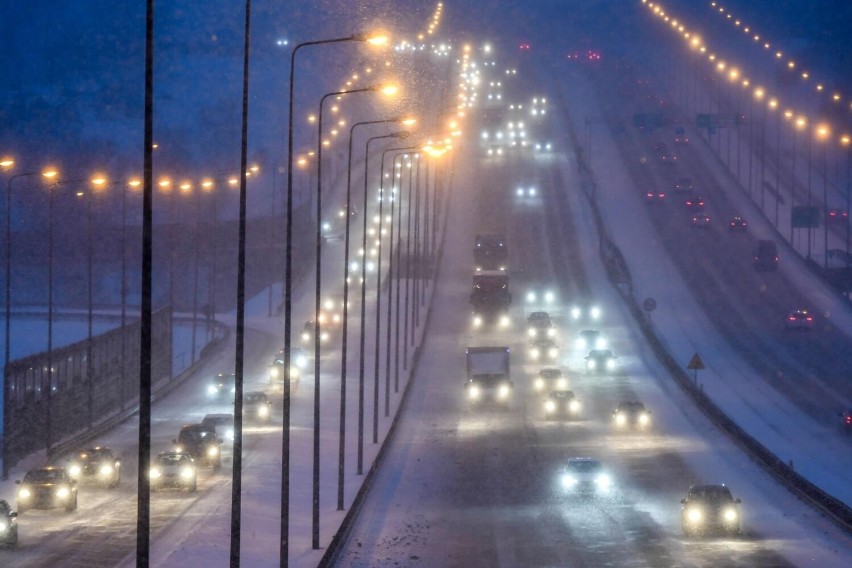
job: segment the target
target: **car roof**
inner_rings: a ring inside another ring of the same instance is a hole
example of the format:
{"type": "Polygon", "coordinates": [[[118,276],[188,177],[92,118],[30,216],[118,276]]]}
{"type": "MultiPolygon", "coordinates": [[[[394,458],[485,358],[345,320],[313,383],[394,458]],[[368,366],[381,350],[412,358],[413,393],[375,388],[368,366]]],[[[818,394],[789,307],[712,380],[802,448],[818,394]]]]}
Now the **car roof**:
{"type": "Polygon", "coordinates": [[[563,373],[561,369],[553,367],[546,367],[539,370],[539,375],[542,376],[550,375],[559,376],[563,376],[563,373]]]}
{"type": "Polygon", "coordinates": [[[631,401],[621,401],[618,405],[618,409],[645,409],[644,404],[638,401],[633,400],[631,401]]]}
{"type": "Polygon", "coordinates": [[[599,464],[602,463],[598,460],[590,457],[573,457],[568,460],[569,466],[570,464],[591,463],[595,463],[599,464]]]}
{"type": "Polygon", "coordinates": [[[611,350],[607,349],[603,350],[591,350],[589,353],[589,357],[599,357],[612,356],[612,354],[611,350]]]}
{"type": "Polygon", "coordinates": [[[202,421],[202,425],[206,423],[217,422],[215,423],[235,420],[233,414],[223,413],[213,413],[205,415],[202,421]]]}
{"type": "Polygon", "coordinates": [[[594,329],[585,329],[580,332],[580,335],[587,335],[598,334],[602,333],[598,330],[594,329]]]}
{"type": "Polygon", "coordinates": [[[575,394],[570,390],[552,390],[548,396],[552,398],[574,398],[575,394]]]}

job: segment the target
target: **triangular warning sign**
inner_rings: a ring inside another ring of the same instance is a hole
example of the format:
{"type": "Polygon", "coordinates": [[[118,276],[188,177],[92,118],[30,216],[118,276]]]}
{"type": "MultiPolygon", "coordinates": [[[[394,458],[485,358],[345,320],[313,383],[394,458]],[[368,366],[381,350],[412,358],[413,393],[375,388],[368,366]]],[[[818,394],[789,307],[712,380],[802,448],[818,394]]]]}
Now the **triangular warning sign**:
{"type": "Polygon", "coordinates": [[[705,369],[703,362],[698,354],[699,353],[695,353],[689,362],[686,368],[690,370],[701,370],[705,369]]]}

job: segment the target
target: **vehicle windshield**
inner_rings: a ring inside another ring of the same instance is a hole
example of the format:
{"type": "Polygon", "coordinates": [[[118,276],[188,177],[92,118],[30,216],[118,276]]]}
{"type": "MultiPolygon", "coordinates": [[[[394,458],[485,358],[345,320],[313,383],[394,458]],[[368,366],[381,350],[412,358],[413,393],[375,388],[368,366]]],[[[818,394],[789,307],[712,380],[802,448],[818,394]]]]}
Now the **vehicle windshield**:
{"type": "Polygon", "coordinates": [[[577,473],[595,473],[601,470],[602,466],[600,462],[593,460],[580,460],[576,461],[570,461],[568,464],[568,470],[577,473]]]}
{"type": "Polygon", "coordinates": [[[64,481],[63,471],[59,470],[31,470],[26,473],[22,483],[32,484],[51,483],[55,483],[64,481]]]}
{"type": "Polygon", "coordinates": [[[716,502],[732,502],[733,498],[728,488],[720,486],[701,486],[690,489],[688,497],[689,500],[716,502]]]}

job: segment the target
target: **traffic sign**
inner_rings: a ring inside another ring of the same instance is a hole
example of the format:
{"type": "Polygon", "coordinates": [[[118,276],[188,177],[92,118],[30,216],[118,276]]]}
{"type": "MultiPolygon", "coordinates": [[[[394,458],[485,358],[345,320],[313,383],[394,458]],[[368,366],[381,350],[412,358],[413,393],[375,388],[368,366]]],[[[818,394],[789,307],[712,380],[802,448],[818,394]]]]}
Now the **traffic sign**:
{"type": "Polygon", "coordinates": [[[791,222],[793,228],[820,228],[820,215],[818,207],[808,206],[794,206],[791,210],[791,222]]]}
{"type": "Polygon", "coordinates": [[[697,352],[696,352],[691,359],[688,364],[686,368],[690,370],[702,370],[706,368],[703,362],[697,352]]]}
{"type": "Polygon", "coordinates": [[[650,312],[654,310],[656,308],[657,304],[655,300],[654,299],[649,297],[644,300],[642,305],[645,311],[650,312]]]}

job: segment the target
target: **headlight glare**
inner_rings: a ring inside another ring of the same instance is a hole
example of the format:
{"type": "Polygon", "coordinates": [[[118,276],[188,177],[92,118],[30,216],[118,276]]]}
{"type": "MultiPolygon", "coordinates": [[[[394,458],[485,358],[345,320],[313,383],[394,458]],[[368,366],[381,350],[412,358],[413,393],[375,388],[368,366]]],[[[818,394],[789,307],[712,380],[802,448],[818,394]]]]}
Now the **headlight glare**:
{"type": "Polygon", "coordinates": [[[17,497],[24,500],[28,499],[31,497],[31,493],[29,489],[25,488],[21,488],[18,492],[17,497]]]}
{"type": "Polygon", "coordinates": [[[479,398],[480,394],[480,390],[478,386],[474,385],[473,385],[469,387],[468,391],[468,395],[471,400],[475,400],[479,398]]]}
{"type": "Polygon", "coordinates": [[[188,466],[185,467],[180,470],[180,474],[181,478],[186,479],[190,479],[194,476],[194,471],[192,467],[188,466]]]}
{"type": "Polygon", "coordinates": [[[498,390],[498,394],[499,398],[504,399],[508,397],[510,393],[510,387],[507,385],[501,385],[498,390]]]}
{"type": "Polygon", "coordinates": [[[571,400],[569,403],[569,410],[574,413],[579,411],[580,409],[580,405],[579,401],[575,400],[571,400]]]}
{"type": "Polygon", "coordinates": [[[75,464],[69,468],[69,473],[72,477],[76,477],[80,475],[81,471],[81,469],[79,465],[75,464]]]}
{"type": "Polygon", "coordinates": [[[212,446],[210,446],[207,450],[207,455],[210,457],[214,457],[218,455],[219,451],[218,447],[212,446]]]}
{"type": "Polygon", "coordinates": [[[70,491],[67,487],[63,486],[62,486],[58,488],[56,492],[56,496],[60,499],[67,499],[70,495],[70,491]]]}
{"type": "Polygon", "coordinates": [[[687,518],[690,522],[694,523],[698,523],[702,521],[703,516],[701,510],[696,507],[691,507],[687,512],[687,518]]]}
{"type": "Polygon", "coordinates": [[[737,511],[732,508],[730,508],[725,510],[724,515],[724,520],[727,522],[733,522],[737,520],[737,511]]]}
{"type": "Polygon", "coordinates": [[[161,477],[161,473],[159,469],[155,468],[151,468],[149,471],[149,478],[152,479],[157,479],[161,477]]]}
{"type": "Polygon", "coordinates": [[[102,476],[109,476],[113,474],[113,468],[114,467],[109,464],[103,464],[99,469],[99,474],[102,476]]]}
{"type": "Polygon", "coordinates": [[[556,405],[554,401],[550,400],[549,400],[545,402],[545,411],[549,413],[555,411],[556,409],[556,405]]]}

